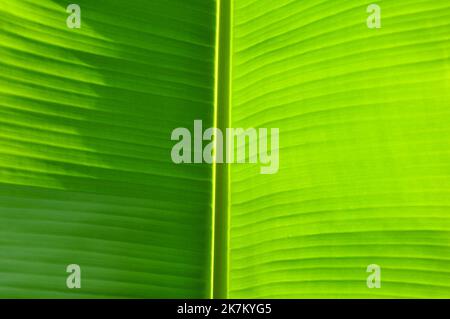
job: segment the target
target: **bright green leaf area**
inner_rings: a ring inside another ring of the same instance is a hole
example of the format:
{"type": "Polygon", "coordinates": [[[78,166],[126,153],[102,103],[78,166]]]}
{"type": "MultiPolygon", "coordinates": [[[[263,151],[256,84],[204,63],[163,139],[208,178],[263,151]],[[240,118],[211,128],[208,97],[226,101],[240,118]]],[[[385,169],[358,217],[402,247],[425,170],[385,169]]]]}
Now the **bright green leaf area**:
{"type": "Polygon", "coordinates": [[[76,0],[82,11],[82,29],[67,29],[66,0],[0,0],[0,298],[208,298],[217,286],[217,295],[235,298],[450,298],[450,2],[446,0],[232,0],[232,9],[221,0],[76,0]],[[206,164],[174,164],[170,158],[172,129],[179,127],[192,129],[195,118],[203,120],[203,128],[225,124],[235,128],[280,128],[279,172],[272,175],[260,175],[261,164],[234,164],[214,167],[206,164]],[[82,268],[82,289],[66,288],[66,266],[77,263],[82,268]],[[366,6],[376,2],[382,9],[382,29],[368,29],[366,6]],[[368,264],[381,266],[381,289],[369,289],[366,284],[368,264]],[[217,21],[217,3],[227,11],[218,11],[223,21],[217,21]]]}
{"type": "Polygon", "coordinates": [[[160,297],[210,297],[212,216],[211,211],[212,167],[208,165],[174,165],[170,156],[172,130],[177,127],[193,127],[193,119],[202,119],[210,127],[213,121],[214,99],[215,0],[132,1],[110,0],[77,0],[82,12],[82,29],[67,29],[66,1],[36,0],[0,0],[0,297],[160,297]],[[66,266],[73,263],[82,266],[82,289],[67,289],[66,284],[66,266]]]}
{"type": "Polygon", "coordinates": [[[230,279],[229,297],[343,298],[424,297],[450,297],[450,6],[449,0],[343,1],[311,0],[262,0],[252,1],[234,0],[234,7],[231,127],[280,127],[280,171],[273,175],[260,175],[260,165],[231,165],[230,279]],[[382,29],[368,29],[366,8],[373,2],[382,7],[382,29]],[[381,267],[381,289],[368,289],[366,267],[374,263],[381,267]]]}

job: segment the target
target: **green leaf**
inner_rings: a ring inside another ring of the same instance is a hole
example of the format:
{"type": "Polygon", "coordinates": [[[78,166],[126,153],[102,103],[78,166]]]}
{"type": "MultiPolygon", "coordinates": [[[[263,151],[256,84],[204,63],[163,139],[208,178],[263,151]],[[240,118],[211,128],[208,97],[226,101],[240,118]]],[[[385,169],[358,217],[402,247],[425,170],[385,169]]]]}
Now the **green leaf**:
{"type": "Polygon", "coordinates": [[[276,175],[260,175],[259,166],[231,165],[230,188],[230,262],[229,297],[234,298],[299,298],[450,297],[450,155],[449,151],[450,95],[450,3],[446,1],[375,1],[382,7],[382,29],[368,29],[366,7],[374,1],[356,1],[234,0],[234,8],[231,127],[280,127],[280,169],[276,175]],[[370,289],[366,287],[367,267],[370,263],[381,266],[381,289],[370,289]]]}
{"type": "Polygon", "coordinates": [[[147,298],[388,298],[441,298],[450,297],[450,128],[450,3],[446,0],[376,0],[382,8],[381,29],[369,29],[366,23],[370,1],[290,0],[77,0],[82,11],[81,30],[66,27],[68,1],[56,0],[7,0],[0,5],[0,298],[111,298],[124,297],[147,298]],[[261,174],[261,164],[173,164],[171,132],[180,126],[192,130],[195,119],[202,119],[204,128],[280,128],[279,171],[271,175],[261,174]],[[68,289],[66,267],[72,263],[81,266],[81,289],[68,289]],[[381,289],[367,288],[368,265],[381,266],[381,289]]]}
{"type": "Polygon", "coordinates": [[[82,15],[81,29],[69,29],[66,25],[68,1],[33,0],[10,0],[1,2],[0,22],[0,297],[193,297],[208,298],[211,290],[212,182],[212,167],[208,165],[175,165],[170,156],[172,130],[177,127],[192,127],[194,119],[202,119],[205,125],[212,126],[214,112],[215,1],[186,1],[182,0],[160,1],[78,0],[82,15]],[[82,275],[81,289],[67,289],[66,284],[68,264],[80,264],[82,275]]]}

